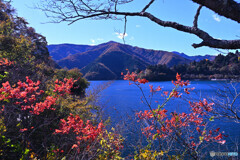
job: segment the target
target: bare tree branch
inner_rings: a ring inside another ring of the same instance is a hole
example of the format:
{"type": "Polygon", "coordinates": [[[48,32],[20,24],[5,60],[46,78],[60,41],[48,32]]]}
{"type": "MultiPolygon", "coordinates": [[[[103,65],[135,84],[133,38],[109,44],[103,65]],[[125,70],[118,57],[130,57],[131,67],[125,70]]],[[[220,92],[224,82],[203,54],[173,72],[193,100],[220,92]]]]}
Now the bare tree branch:
{"type": "Polygon", "coordinates": [[[155,0],[151,0],[143,9],[141,12],[145,12],[155,0]]]}
{"type": "Polygon", "coordinates": [[[118,0],[116,0],[115,3],[115,11],[116,13],[117,9],[118,0]]]}
{"type": "Polygon", "coordinates": [[[212,112],[215,118],[226,118],[227,121],[232,121],[236,123],[240,123],[240,112],[239,105],[240,97],[240,93],[238,92],[239,88],[239,83],[234,83],[233,85],[232,81],[230,84],[222,84],[222,87],[218,88],[218,89],[216,92],[216,97],[209,99],[216,104],[215,105],[214,109],[210,112],[212,112]]]}
{"type": "Polygon", "coordinates": [[[202,7],[202,6],[201,4],[197,10],[196,14],[194,18],[193,25],[193,27],[198,28],[198,18],[200,14],[200,11],[202,7]]]}
{"type": "Polygon", "coordinates": [[[127,21],[127,17],[126,15],[124,19],[125,19],[124,28],[123,37],[123,41],[125,45],[125,37],[126,31],[127,21]]]}
{"type": "MultiPolygon", "coordinates": [[[[198,20],[202,6],[205,6],[215,11],[215,8],[210,8],[209,5],[212,4],[219,4],[216,6],[226,6],[222,9],[224,12],[232,10],[233,13],[236,13],[240,8],[239,4],[232,0],[225,1],[221,0],[202,0],[201,2],[197,0],[192,0],[200,4],[193,21],[193,26],[188,26],[175,22],[168,21],[164,21],[150,13],[145,11],[153,4],[155,0],[151,0],[141,11],[137,12],[125,12],[117,11],[117,5],[127,4],[134,0],[114,0],[106,2],[106,1],[101,2],[101,1],[97,2],[78,0],[75,1],[71,0],[61,1],[63,0],[44,0],[42,6],[38,8],[48,13],[52,14],[51,17],[57,22],[61,22],[65,21],[71,24],[77,21],[84,19],[91,19],[95,20],[108,19],[118,20],[121,19],[115,16],[132,16],[145,17],[161,26],[173,28],[180,31],[196,35],[198,37],[203,41],[197,44],[195,43],[191,45],[195,48],[197,48],[205,46],[214,48],[223,49],[240,49],[240,39],[232,40],[224,40],[216,39],[211,36],[205,31],[198,28],[198,20]]],[[[236,14],[237,19],[232,19],[238,22],[238,17],[240,20],[240,14],[236,14]]],[[[229,17],[228,14],[223,16],[229,17]]],[[[218,13],[219,8],[216,12],[218,13]]]]}
{"type": "Polygon", "coordinates": [[[193,27],[186,26],[175,22],[167,21],[163,21],[161,20],[149,13],[146,12],[141,15],[145,17],[146,17],[158,24],[164,27],[170,27],[175,29],[181,31],[196,35],[197,36],[203,40],[201,43],[191,45],[195,48],[206,46],[215,48],[228,49],[236,49],[240,48],[240,40],[222,40],[216,39],[212,37],[206,32],[200,29],[193,27]]]}
{"type": "Polygon", "coordinates": [[[238,3],[233,0],[192,0],[192,1],[204,6],[210,9],[216,13],[218,13],[218,14],[235,21],[239,23],[240,23],[240,3],[238,3]]]}

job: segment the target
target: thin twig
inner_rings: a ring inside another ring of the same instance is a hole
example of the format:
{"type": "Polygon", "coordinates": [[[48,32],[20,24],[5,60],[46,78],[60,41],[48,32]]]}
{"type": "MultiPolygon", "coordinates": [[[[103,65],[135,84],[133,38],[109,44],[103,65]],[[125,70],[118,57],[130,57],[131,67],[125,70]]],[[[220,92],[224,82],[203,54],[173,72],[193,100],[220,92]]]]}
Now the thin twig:
{"type": "Polygon", "coordinates": [[[196,14],[194,18],[193,25],[193,27],[198,28],[198,18],[200,14],[200,11],[202,7],[202,6],[201,4],[197,10],[196,14]]]}
{"type": "Polygon", "coordinates": [[[125,43],[125,37],[127,24],[127,17],[126,15],[124,19],[125,19],[124,27],[123,38],[124,45],[125,43]]]}
{"type": "Polygon", "coordinates": [[[143,9],[141,12],[145,12],[155,0],[151,0],[143,9]]]}

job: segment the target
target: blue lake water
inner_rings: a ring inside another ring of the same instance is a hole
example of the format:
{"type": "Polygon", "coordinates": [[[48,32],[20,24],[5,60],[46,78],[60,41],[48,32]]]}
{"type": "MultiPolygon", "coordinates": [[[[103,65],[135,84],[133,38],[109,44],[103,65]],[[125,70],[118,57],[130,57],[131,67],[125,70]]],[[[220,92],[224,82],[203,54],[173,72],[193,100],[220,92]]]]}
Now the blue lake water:
{"type": "MultiPolygon", "coordinates": [[[[104,107],[104,111],[111,119],[111,125],[114,126],[118,124],[123,121],[128,122],[130,118],[133,121],[136,111],[145,110],[149,110],[149,108],[141,102],[142,93],[140,92],[139,88],[133,85],[129,85],[129,81],[113,81],[109,86],[109,87],[102,91],[99,100],[104,107]]],[[[169,113],[174,111],[179,112],[189,112],[189,101],[196,101],[203,100],[203,98],[209,99],[217,97],[216,93],[218,89],[223,89],[226,84],[225,82],[217,81],[192,81],[188,87],[192,88],[193,86],[195,89],[189,95],[183,94],[182,98],[175,98],[168,102],[165,108],[169,113]]],[[[231,135],[227,139],[227,145],[229,146],[234,145],[233,141],[240,140],[240,124],[231,122],[227,119],[223,119],[219,120],[215,119],[214,122],[211,122],[213,126],[219,127],[226,132],[224,134],[231,135]]],[[[168,81],[164,82],[151,82],[147,84],[141,86],[147,98],[150,94],[149,85],[153,85],[155,89],[158,86],[162,87],[164,91],[171,91],[174,86],[171,82],[168,81]]],[[[161,95],[162,91],[160,94],[156,94],[151,101],[153,108],[157,108],[157,103],[154,101],[158,101],[160,105],[166,99],[161,95]]],[[[102,85],[109,81],[90,81],[91,83],[89,88],[90,90],[94,88],[99,85],[102,85]]],[[[240,108],[240,97],[235,104],[240,108]]],[[[240,91],[240,86],[237,84],[237,91],[240,91]]],[[[137,125],[134,122],[133,125],[137,125]]],[[[141,133],[140,129],[138,133],[141,133]]],[[[232,91],[234,89],[229,89],[232,91]]]]}

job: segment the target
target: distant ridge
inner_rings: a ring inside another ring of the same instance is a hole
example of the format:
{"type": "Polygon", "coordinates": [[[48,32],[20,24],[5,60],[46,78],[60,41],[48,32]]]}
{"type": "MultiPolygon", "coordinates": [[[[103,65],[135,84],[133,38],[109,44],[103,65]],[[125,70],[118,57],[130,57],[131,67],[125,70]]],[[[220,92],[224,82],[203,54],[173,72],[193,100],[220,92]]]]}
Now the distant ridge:
{"type": "Polygon", "coordinates": [[[61,67],[65,67],[69,69],[75,68],[79,68],[86,78],[90,80],[121,79],[121,72],[125,72],[126,68],[131,71],[140,70],[144,70],[147,66],[151,65],[164,64],[169,67],[171,67],[175,65],[189,63],[197,58],[193,58],[182,53],[157,50],[147,49],[141,48],[119,43],[112,41],[93,46],[89,45],[64,44],[54,45],[49,45],[48,48],[51,56],[61,67]]]}
{"type": "Polygon", "coordinates": [[[215,59],[216,56],[210,55],[205,55],[203,56],[199,55],[193,56],[189,56],[183,53],[178,53],[180,52],[173,51],[173,53],[177,54],[187,59],[198,62],[202,60],[207,59],[211,61],[215,59]]]}

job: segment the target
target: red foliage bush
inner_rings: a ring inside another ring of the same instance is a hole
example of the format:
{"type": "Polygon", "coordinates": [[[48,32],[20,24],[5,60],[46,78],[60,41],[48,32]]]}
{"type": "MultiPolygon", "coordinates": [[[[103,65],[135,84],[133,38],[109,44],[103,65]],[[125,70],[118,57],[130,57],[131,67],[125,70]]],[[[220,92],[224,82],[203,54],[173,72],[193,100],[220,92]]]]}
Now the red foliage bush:
{"type": "Polygon", "coordinates": [[[87,142],[88,146],[98,137],[100,133],[102,133],[104,127],[102,122],[99,123],[97,127],[93,126],[89,120],[85,124],[81,118],[77,115],[75,116],[71,114],[68,116],[67,121],[63,119],[60,120],[60,128],[55,130],[54,134],[68,134],[71,132],[76,134],[76,143],[72,145],[72,149],[75,148],[79,149],[78,150],[78,152],[80,152],[80,148],[79,150],[80,144],[81,146],[83,142],[87,142]]]}
{"type": "MultiPolygon", "coordinates": [[[[207,121],[209,116],[212,109],[213,103],[208,103],[206,99],[203,99],[203,101],[195,102],[189,102],[190,106],[190,113],[178,113],[175,111],[170,113],[164,108],[167,102],[173,97],[177,98],[181,97],[183,93],[178,92],[180,87],[188,86],[190,82],[181,80],[181,76],[177,73],[176,77],[176,81],[172,81],[174,87],[171,92],[163,91],[162,96],[166,96],[166,100],[161,104],[158,105],[157,109],[152,109],[153,107],[149,101],[144,94],[144,93],[140,85],[149,82],[145,79],[139,79],[137,73],[128,73],[124,76],[124,80],[129,80],[129,83],[137,85],[143,93],[144,100],[150,110],[141,111],[137,114],[139,121],[143,121],[146,127],[142,128],[142,132],[148,139],[157,140],[167,141],[171,139],[186,148],[187,150],[190,149],[194,151],[194,153],[190,153],[193,157],[197,155],[195,151],[199,148],[199,146],[205,142],[210,142],[210,141],[219,143],[223,144],[227,141],[223,139],[224,135],[218,130],[221,128],[215,129],[207,130],[207,121]]],[[[154,89],[153,85],[149,85],[151,94],[150,97],[156,93],[163,90],[160,86],[154,89]]],[[[191,94],[189,92],[195,88],[184,88],[184,92],[187,94],[191,94]]]]}

